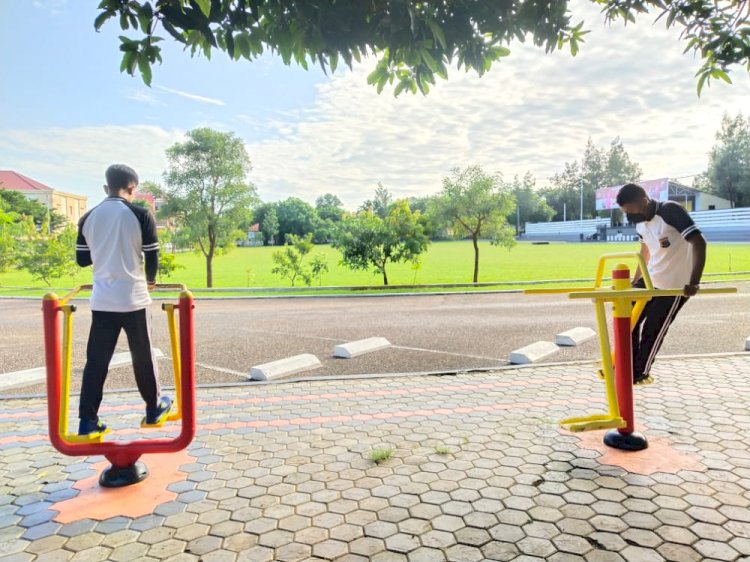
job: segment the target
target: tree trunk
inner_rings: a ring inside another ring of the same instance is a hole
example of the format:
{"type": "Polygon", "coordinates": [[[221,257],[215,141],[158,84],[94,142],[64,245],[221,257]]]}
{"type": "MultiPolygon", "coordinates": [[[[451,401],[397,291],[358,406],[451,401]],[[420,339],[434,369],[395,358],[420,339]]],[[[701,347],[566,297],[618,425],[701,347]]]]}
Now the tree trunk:
{"type": "Polygon", "coordinates": [[[474,259],[474,264],[473,283],[478,283],[479,257],[479,252],[477,236],[473,236],[472,239],[475,254],[474,259]]]}
{"type": "Polygon", "coordinates": [[[382,268],[383,277],[384,285],[388,286],[388,279],[386,270],[385,265],[382,268]]]}
{"type": "Polygon", "coordinates": [[[208,288],[212,288],[213,284],[212,265],[213,251],[210,251],[206,256],[206,276],[207,274],[206,282],[208,288]]]}

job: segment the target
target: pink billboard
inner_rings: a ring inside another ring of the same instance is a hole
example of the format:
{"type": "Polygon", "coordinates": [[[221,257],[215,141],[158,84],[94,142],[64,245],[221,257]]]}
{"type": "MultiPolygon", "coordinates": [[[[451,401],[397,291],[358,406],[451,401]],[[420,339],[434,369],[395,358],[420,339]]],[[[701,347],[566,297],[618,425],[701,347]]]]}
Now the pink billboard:
{"type": "MultiPolygon", "coordinates": [[[[669,194],[669,181],[668,178],[635,182],[642,186],[650,197],[658,201],[667,201],[669,194]]],[[[596,210],[605,210],[617,208],[616,197],[622,185],[603,188],[595,190],[596,204],[596,210]]]]}

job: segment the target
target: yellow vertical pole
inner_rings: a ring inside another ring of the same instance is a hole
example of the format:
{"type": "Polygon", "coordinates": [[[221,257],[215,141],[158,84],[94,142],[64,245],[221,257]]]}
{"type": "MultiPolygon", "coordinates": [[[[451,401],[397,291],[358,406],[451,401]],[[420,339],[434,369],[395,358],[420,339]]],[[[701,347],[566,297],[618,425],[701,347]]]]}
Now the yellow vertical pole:
{"type": "Polygon", "coordinates": [[[597,319],[597,325],[599,333],[600,347],[606,392],[609,409],[609,415],[613,418],[618,418],[620,417],[614,379],[614,372],[611,347],[610,345],[604,299],[595,299],[595,307],[597,319]]]}
{"type": "Polygon", "coordinates": [[[63,313],[62,357],[62,376],[61,403],[59,415],[59,434],[63,439],[68,433],[68,424],[70,393],[71,366],[72,356],[72,314],[76,308],[72,305],[65,305],[60,308],[63,313]]]}
{"type": "Polygon", "coordinates": [[[168,416],[168,420],[172,421],[181,420],[183,408],[182,405],[181,365],[180,360],[180,348],[177,336],[175,309],[175,304],[164,304],[163,307],[167,314],[167,318],[174,377],[174,382],[176,393],[177,409],[168,416]]]}

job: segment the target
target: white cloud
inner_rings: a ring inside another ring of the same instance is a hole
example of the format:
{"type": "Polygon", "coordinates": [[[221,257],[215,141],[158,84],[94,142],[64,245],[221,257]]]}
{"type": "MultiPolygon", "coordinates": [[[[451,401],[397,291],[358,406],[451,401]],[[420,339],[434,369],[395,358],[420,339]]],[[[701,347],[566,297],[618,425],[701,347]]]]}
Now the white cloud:
{"type": "Polygon", "coordinates": [[[3,155],[0,168],[15,170],[57,189],[89,196],[89,204],[94,203],[103,197],[101,187],[104,182],[104,172],[111,163],[125,163],[135,168],[139,174],[141,180],[159,181],[166,166],[165,150],[174,143],[182,141],[184,132],[179,130],[166,130],[160,127],[147,125],[82,127],[70,129],[52,128],[33,130],[0,130],[0,151],[3,155]]]}
{"type": "Polygon", "coordinates": [[[126,96],[128,100],[129,99],[142,103],[149,105],[156,106],[165,106],[166,104],[160,101],[157,97],[152,90],[144,89],[139,89],[132,92],[126,96]]]}
{"type": "Polygon", "coordinates": [[[696,95],[694,72],[701,65],[690,55],[681,55],[685,44],[678,41],[676,31],[648,25],[600,27],[601,15],[588,8],[586,20],[592,32],[578,57],[561,52],[546,55],[536,47],[514,44],[510,55],[482,78],[453,69],[449,81],[439,82],[427,97],[403,95],[395,99],[387,89],[380,96],[365,80],[374,63],[370,61],[319,86],[317,99],[307,111],[275,124],[276,136],[247,146],[255,167],[253,175],[263,198],[278,199],[295,194],[309,201],[327,191],[336,193],[351,209],[370,196],[377,182],[382,181],[397,197],[438,192],[442,179],[452,167],[479,163],[489,171],[501,170],[506,176],[532,171],[541,185],[567,161],[579,160],[589,136],[598,146],[606,146],[618,135],[632,158],[641,164],[645,177],[683,176],[703,171],[723,112],[735,113],[750,106],[750,81],[740,68],[732,86],[714,82],[699,99],[696,95]]]}
{"type": "MultiPolygon", "coordinates": [[[[683,53],[684,43],[677,40],[678,32],[648,25],[602,27],[597,9],[588,1],[575,6],[576,14],[582,5],[590,33],[580,54],[575,58],[561,51],[546,56],[540,48],[513,43],[512,54],[483,77],[453,69],[449,81],[440,81],[427,96],[405,94],[395,99],[388,89],[380,95],[365,80],[375,61],[370,60],[319,85],[315,99],[308,105],[259,116],[253,107],[240,105],[217,109],[226,102],[185,92],[193,86],[187,79],[182,90],[161,87],[133,91],[128,97],[143,103],[160,103],[169,93],[202,103],[200,111],[181,114],[180,128],[188,129],[203,125],[238,131],[248,140],[247,148],[254,166],[251,177],[264,199],[275,200],[294,195],[311,202],[323,192],[335,193],[352,209],[370,196],[379,180],[397,196],[423,195],[437,192],[450,169],[477,163],[508,176],[532,171],[541,186],[568,161],[579,160],[589,137],[601,147],[619,135],[632,159],[642,166],[645,178],[678,177],[703,171],[724,111],[732,114],[750,107],[750,77],[740,68],[734,73],[734,86],[716,82],[697,99],[694,74],[701,62],[683,53]],[[235,115],[230,125],[225,110],[235,115]]],[[[159,180],[166,164],[164,149],[183,138],[183,131],[159,126],[168,116],[160,116],[154,126],[144,125],[0,130],[0,168],[12,168],[62,190],[82,192],[98,199],[104,169],[112,162],[128,162],[146,179],[159,180]]]]}
{"type": "Polygon", "coordinates": [[[169,88],[162,86],[157,85],[156,88],[165,92],[169,93],[195,101],[202,103],[213,105],[221,106],[225,106],[227,104],[223,101],[215,98],[213,98],[202,96],[179,90],[169,88]]]}
{"type": "Polygon", "coordinates": [[[34,0],[32,5],[36,8],[46,11],[51,15],[55,16],[61,13],[63,9],[67,8],[67,0],[34,0]]]}

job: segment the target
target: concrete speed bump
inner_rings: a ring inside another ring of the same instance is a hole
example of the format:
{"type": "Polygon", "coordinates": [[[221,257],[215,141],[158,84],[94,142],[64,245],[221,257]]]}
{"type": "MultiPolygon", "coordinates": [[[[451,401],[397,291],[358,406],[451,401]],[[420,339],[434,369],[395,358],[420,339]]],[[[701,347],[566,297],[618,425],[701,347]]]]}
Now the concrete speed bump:
{"type": "Polygon", "coordinates": [[[372,337],[365,339],[359,340],[335,346],[333,356],[340,358],[352,358],[367,353],[390,347],[391,343],[386,338],[380,337],[372,337]]]}
{"type": "Polygon", "coordinates": [[[596,332],[590,328],[586,327],[577,327],[555,335],[555,344],[559,346],[575,346],[588,340],[596,337],[596,332]]]}
{"type": "MultiPolygon", "coordinates": [[[[39,367],[8,373],[3,373],[0,377],[0,391],[34,385],[46,381],[46,367],[39,367]]],[[[113,368],[132,363],[130,352],[114,353],[108,368],[113,368]]],[[[153,356],[158,359],[164,357],[163,352],[157,348],[152,348],[153,356]]]]}
{"type": "Polygon", "coordinates": [[[539,341],[511,352],[509,362],[512,364],[528,364],[537,362],[550,356],[559,351],[559,347],[555,343],[544,341],[539,341]]]}
{"type": "Polygon", "coordinates": [[[249,380],[262,381],[271,380],[314,369],[321,367],[322,365],[318,358],[314,355],[310,354],[301,354],[295,356],[267,363],[252,367],[249,376],[249,380]]]}

